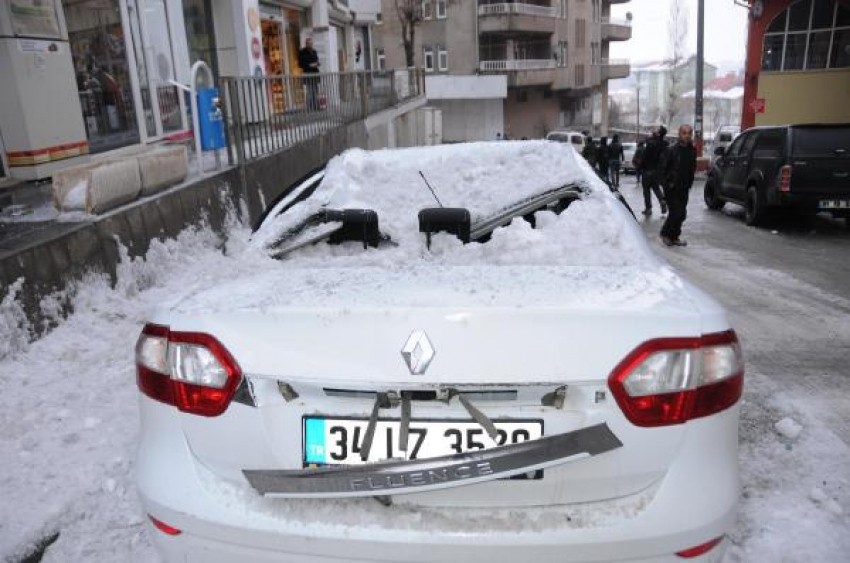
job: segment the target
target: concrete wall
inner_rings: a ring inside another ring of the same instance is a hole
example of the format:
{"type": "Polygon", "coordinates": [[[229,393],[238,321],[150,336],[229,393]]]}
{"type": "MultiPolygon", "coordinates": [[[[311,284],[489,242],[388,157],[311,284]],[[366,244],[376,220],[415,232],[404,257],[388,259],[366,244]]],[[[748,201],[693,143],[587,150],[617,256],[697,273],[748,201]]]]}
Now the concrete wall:
{"type": "Polygon", "coordinates": [[[770,125],[821,122],[826,123],[850,123],[850,69],[831,69],[833,70],[790,72],[762,72],[758,81],[758,93],[756,97],[765,99],[765,113],[756,115],[756,125],[770,125]]]}
{"type": "Polygon", "coordinates": [[[459,99],[457,100],[436,100],[428,103],[442,110],[443,128],[443,137],[445,142],[455,142],[489,140],[495,140],[497,133],[504,133],[505,127],[504,122],[503,99],[459,99]]]}
{"type": "Polygon", "coordinates": [[[520,139],[525,136],[531,139],[542,138],[550,131],[558,128],[560,117],[560,103],[558,97],[554,95],[548,98],[544,98],[545,89],[533,89],[525,89],[527,100],[523,102],[519,101],[520,92],[515,89],[510,89],[504,106],[505,122],[505,133],[512,139],[520,139]]]}

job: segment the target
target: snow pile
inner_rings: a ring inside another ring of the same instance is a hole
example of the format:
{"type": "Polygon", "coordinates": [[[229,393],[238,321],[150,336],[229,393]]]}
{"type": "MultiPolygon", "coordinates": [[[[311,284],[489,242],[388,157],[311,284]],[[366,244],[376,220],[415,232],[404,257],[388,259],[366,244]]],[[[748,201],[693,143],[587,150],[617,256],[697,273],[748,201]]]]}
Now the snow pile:
{"type": "Polygon", "coordinates": [[[802,425],[798,424],[793,418],[785,417],[774,425],[775,428],[778,433],[790,440],[796,440],[802,431],[802,425]]]}
{"type": "Polygon", "coordinates": [[[22,306],[17,297],[25,280],[19,279],[8,287],[5,294],[0,301],[0,361],[11,354],[25,349],[29,340],[30,326],[22,306]]]}
{"type": "MultiPolygon", "coordinates": [[[[373,151],[350,149],[330,161],[324,178],[312,197],[270,221],[256,238],[262,244],[296,227],[323,208],[334,209],[359,208],[375,210],[378,214],[381,230],[401,245],[418,235],[418,213],[420,209],[441,206],[467,208],[471,214],[473,223],[496,213],[511,204],[568,184],[581,184],[592,189],[596,197],[612,200],[607,188],[569,145],[543,141],[479,143],[373,151]],[[434,190],[435,198],[420,172],[434,190]]],[[[595,218],[602,223],[602,215],[595,218]]]]}
{"type": "Polygon", "coordinates": [[[70,299],[74,313],[41,339],[27,345],[28,332],[20,306],[11,297],[3,300],[0,316],[0,345],[5,355],[0,361],[0,460],[0,492],[0,560],[15,560],[29,552],[40,539],[60,531],[58,541],[48,549],[44,561],[157,561],[146,534],[144,516],[139,505],[132,476],[138,433],[138,392],[135,385],[134,344],[144,322],[159,303],[196,289],[200,279],[215,285],[231,277],[234,270],[262,267],[262,262],[276,263],[247,248],[248,231],[237,227],[223,247],[220,238],[209,230],[186,231],[176,241],[153,241],[146,260],[131,260],[124,254],[118,269],[117,285],[112,289],[106,276],[92,276],[41,304],[45,307],[70,299]]]}

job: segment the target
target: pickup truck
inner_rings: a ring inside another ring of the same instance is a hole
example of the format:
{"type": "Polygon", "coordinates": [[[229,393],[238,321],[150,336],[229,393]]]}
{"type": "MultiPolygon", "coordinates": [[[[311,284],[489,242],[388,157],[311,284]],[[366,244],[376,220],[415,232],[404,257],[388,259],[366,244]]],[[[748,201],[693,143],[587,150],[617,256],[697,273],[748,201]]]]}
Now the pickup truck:
{"type": "Polygon", "coordinates": [[[714,154],[719,157],[712,166],[704,188],[704,201],[709,209],[720,210],[727,201],[744,206],[746,224],[761,225],[778,208],[792,208],[805,212],[827,211],[836,217],[850,218],[850,124],[807,124],[803,125],[767,126],[752,128],[740,134],[727,149],[718,146],[714,154]]]}

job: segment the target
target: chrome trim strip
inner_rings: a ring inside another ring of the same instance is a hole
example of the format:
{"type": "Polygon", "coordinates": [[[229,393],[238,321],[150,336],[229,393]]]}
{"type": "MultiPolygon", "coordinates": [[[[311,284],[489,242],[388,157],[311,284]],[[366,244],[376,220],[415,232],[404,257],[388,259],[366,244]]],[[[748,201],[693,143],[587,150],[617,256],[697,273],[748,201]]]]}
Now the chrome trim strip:
{"type": "Polygon", "coordinates": [[[593,456],[619,448],[623,445],[606,424],[602,423],[567,433],[543,437],[537,440],[480,451],[420,460],[379,462],[360,466],[328,467],[298,470],[243,470],[243,474],[254,489],[262,495],[283,498],[322,498],[365,497],[385,494],[400,495],[470,485],[552,467],[576,459],[593,456]]]}
{"type": "Polygon", "coordinates": [[[482,220],[472,225],[470,233],[470,241],[474,241],[492,232],[497,228],[507,225],[516,217],[521,217],[529,213],[534,212],[549,204],[553,203],[561,198],[570,197],[578,200],[586,190],[582,186],[575,184],[569,184],[554,190],[533,196],[525,200],[512,205],[496,215],[482,220]]]}

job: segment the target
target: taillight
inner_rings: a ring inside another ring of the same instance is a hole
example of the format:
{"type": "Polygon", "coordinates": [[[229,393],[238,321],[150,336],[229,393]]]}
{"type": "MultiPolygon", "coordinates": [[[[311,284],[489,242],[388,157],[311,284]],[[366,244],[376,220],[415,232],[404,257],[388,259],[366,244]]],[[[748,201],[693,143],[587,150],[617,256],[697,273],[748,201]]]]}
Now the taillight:
{"type": "Polygon", "coordinates": [[[780,168],[779,175],[779,191],[784,192],[789,192],[791,187],[792,165],[785,165],[780,168]]]}
{"type": "Polygon", "coordinates": [[[665,338],[648,341],[629,354],[611,373],[608,381],[613,395],[626,417],[635,425],[645,427],[680,424],[692,419],[707,416],[724,410],[737,402],[742,393],[744,368],[741,350],[735,332],[730,331],[693,338],[665,338]]]}
{"type": "Polygon", "coordinates": [[[179,535],[183,532],[179,529],[174,527],[167,524],[151,515],[148,515],[149,519],[156,528],[162,532],[168,535],[175,536],[179,535]]]}
{"type": "Polygon", "coordinates": [[[147,324],[142,331],[136,346],[137,383],[140,390],[148,396],[158,401],[175,406],[185,412],[209,417],[221,415],[228,407],[242,376],[240,368],[233,357],[219,341],[212,336],[204,333],[170,331],[166,326],[147,324]]]}
{"type": "Polygon", "coordinates": [[[677,552],[676,555],[682,558],[694,558],[706,554],[723,541],[724,536],[719,537],[711,540],[702,544],[677,552]]]}

